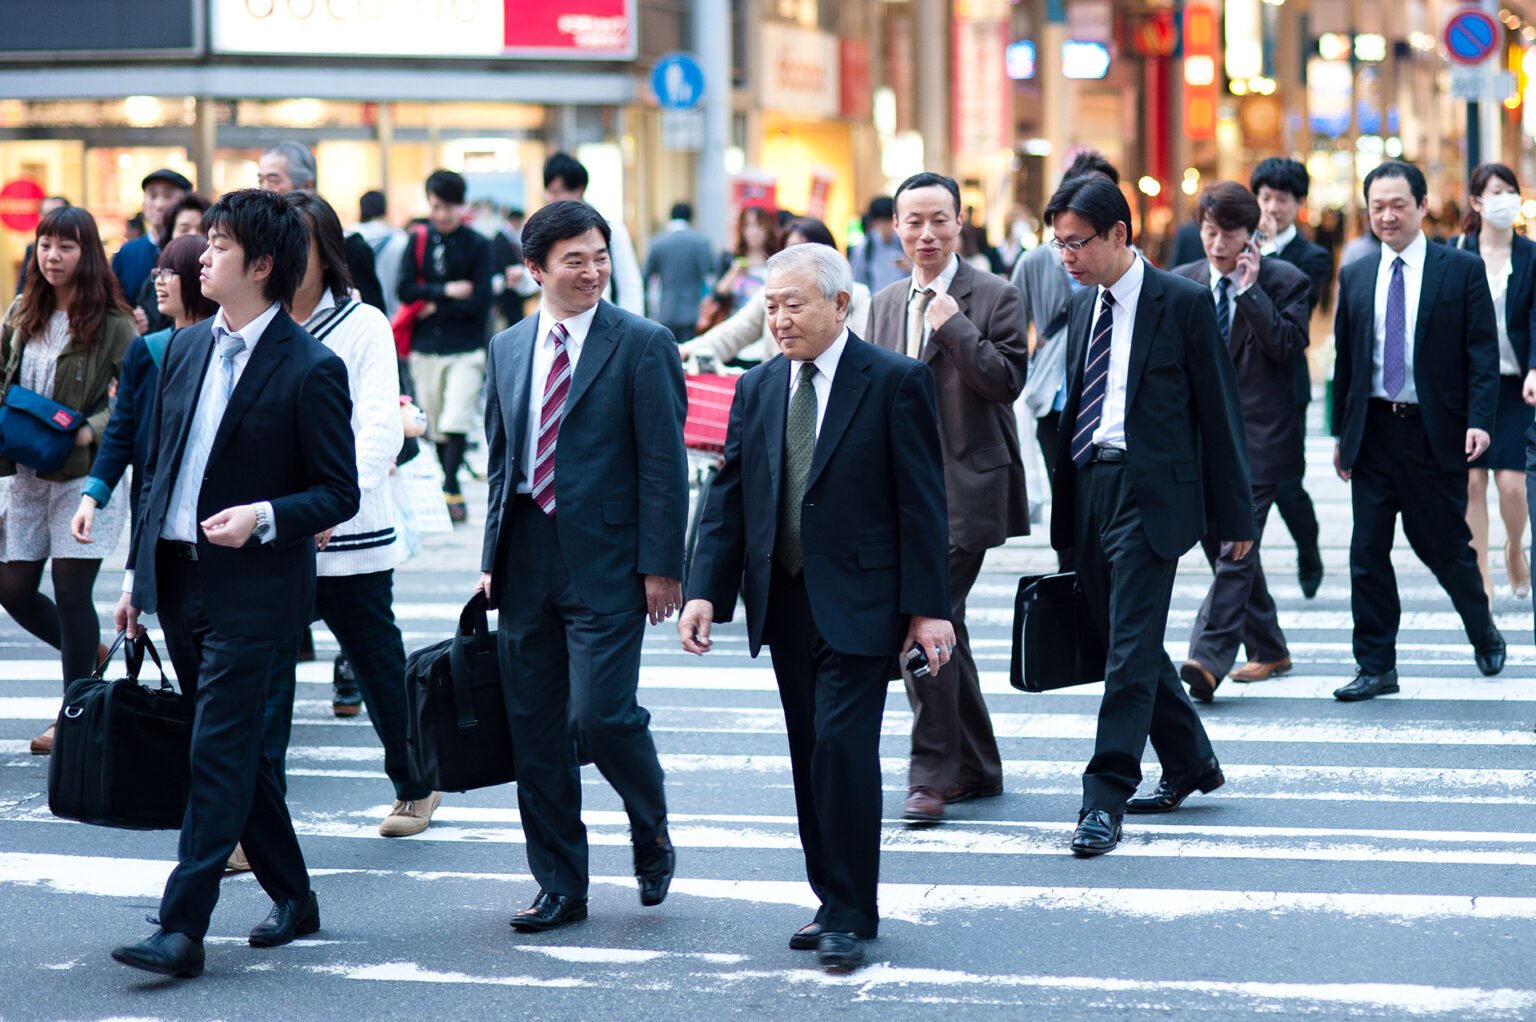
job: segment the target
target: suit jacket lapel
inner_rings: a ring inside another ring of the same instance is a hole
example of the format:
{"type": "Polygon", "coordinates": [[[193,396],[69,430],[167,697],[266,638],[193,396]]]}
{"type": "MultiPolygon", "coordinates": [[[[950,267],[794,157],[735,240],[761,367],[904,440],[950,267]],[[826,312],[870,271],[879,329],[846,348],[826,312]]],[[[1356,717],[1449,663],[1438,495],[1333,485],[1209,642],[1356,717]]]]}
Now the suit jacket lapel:
{"type": "MultiPolygon", "coordinates": [[[[527,432],[530,396],[535,385],[531,379],[533,356],[540,315],[536,313],[524,318],[514,329],[510,338],[507,361],[497,366],[498,384],[508,396],[504,407],[504,420],[510,418],[506,430],[511,442],[510,454],[519,464],[528,444],[527,432]]],[[[523,466],[525,477],[532,466],[523,466]]]]}
{"type": "Polygon", "coordinates": [[[774,509],[778,507],[781,492],[788,396],[788,376],[790,360],[779,354],[767,364],[760,387],[763,406],[762,422],[774,509]]]}
{"type": "Polygon", "coordinates": [[[209,455],[210,464],[217,458],[234,430],[255,403],[273,373],[287,355],[287,347],[293,336],[294,324],[285,311],[279,311],[259,339],[239,377],[219,424],[209,455]]]}
{"type": "Polygon", "coordinates": [[[158,412],[162,417],[162,454],[155,486],[167,503],[178,476],[213,352],[212,330],[205,322],[187,332],[178,343],[187,346],[198,345],[198,350],[190,350],[186,360],[190,376],[189,384],[164,391],[165,406],[158,412]],[[168,458],[164,453],[165,436],[173,437],[173,448],[168,458]]]}
{"type": "Polygon", "coordinates": [[[1374,371],[1375,311],[1375,296],[1381,261],[1381,254],[1362,259],[1362,272],[1356,276],[1352,297],[1357,314],[1356,338],[1352,341],[1356,348],[1356,361],[1366,372],[1354,374],[1365,381],[1364,391],[1369,392],[1374,371]]]}
{"type": "Polygon", "coordinates": [[[835,373],[826,411],[819,431],[806,485],[808,492],[814,484],[849,425],[867,387],[869,362],[868,353],[861,347],[864,343],[857,336],[850,333],[835,373]]]}
{"type": "MultiPolygon", "coordinates": [[[[1415,327],[1414,348],[1415,354],[1425,339],[1429,319],[1439,292],[1443,277],[1442,263],[1448,256],[1442,245],[1428,244],[1425,260],[1421,273],[1421,291],[1415,327]]],[[[1418,358],[1413,361],[1418,365],[1418,358]]]]}
{"type": "Polygon", "coordinates": [[[594,378],[616,349],[619,339],[620,321],[613,306],[603,299],[599,304],[572,378],[571,387],[565,406],[566,416],[589,388],[594,378]]]}
{"type": "Polygon", "coordinates": [[[1125,406],[1128,410],[1133,404],[1140,379],[1144,372],[1150,351],[1163,310],[1163,286],[1158,278],[1161,271],[1156,270],[1148,263],[1143,267],[1144,277],[1137,303],[1137,309],[1132,331],[1127,377],[1125,406]]]}
{"type": "MultiPolygon", "coordinates": [[[[962,259],[958,265],[956,273],[947,292],[957,303],[960,315],[972,318],[970,300],[976,271],[962,259]]],[[[937,346],[925,343],[921,355],[921,361],[931,363],[936,356],[937,346]]]]}
{"type": "Polygon", "coordinates": [[[1067,390],[1068,402],[1072,401],[1074,395],[1080,394],[1082,372],[1092,319],[1091,309],[1096,297],[1097,288],[1085,288],[1079,293],[1089,295],[1088,299],[1080,299],[1075,294],[1069,301],[1070,305],[1067,363],[1067,390]]]}

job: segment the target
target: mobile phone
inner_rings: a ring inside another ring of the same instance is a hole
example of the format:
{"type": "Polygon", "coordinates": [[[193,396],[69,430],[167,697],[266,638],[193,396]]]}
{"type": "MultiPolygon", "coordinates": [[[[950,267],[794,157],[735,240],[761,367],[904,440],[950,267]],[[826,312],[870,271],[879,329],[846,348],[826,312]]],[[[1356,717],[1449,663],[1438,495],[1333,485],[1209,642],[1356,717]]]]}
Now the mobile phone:
{"type": "Polygon", "coordinates": [[[903,657],[903,665],[914,678],[925,677],[930,674],[930,667],[928,659],[921,645],[912,647],[903,657]]]}

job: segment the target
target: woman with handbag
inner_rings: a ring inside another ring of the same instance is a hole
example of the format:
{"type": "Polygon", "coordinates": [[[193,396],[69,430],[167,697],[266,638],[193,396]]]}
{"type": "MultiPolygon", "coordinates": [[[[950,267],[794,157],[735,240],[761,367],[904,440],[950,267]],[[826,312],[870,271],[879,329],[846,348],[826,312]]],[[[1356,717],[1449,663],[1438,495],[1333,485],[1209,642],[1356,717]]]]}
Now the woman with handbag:
{"type": "MultiPolygon", "coordinates": [[[[95,530],[106,542],[83,545],[71,533],[71,521],[110,414],[109,393],[135,332],[129,309],[109,268],[94,219],[80,207],[66,207],[45,215],[36,231],[36,265],[0,330],[0,366],[4,366],[3,437],[0,441],[0,477],[6,477],[0,500],[0,606],[30,633],[61,652],[63,684],[92,673],[100,647],[100,626],[91,595],[102,560],[112,550],[128,511],[124,500],[97,518],[95,530]],[[39,458],[40,445],[27,443],[29,432],[69,426],[74,444],[58,458],[39,458]],[[39,592],[44,563],[51,558],[54,601],[39,592]],[[22,407],[54,409],[46,418],[25,420],[22,407]]],[[[33,754],[51,754],[53,726],[30,743],[33,754]]]]}

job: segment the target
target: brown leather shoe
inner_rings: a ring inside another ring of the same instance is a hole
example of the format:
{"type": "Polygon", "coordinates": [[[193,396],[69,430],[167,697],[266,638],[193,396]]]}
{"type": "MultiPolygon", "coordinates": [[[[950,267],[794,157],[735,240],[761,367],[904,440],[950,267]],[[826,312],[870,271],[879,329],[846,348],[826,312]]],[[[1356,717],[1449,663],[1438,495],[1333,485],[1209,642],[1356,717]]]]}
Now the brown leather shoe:
{"type": "Polygon", "coordinates": [[[30,753],[34,755],[51,755],[54,743],[55,725],[50,725],[45,731],[31,740],[29,745],[30,753]]]}
{"type": "Polygon", "coordinates": [[[1284,657],[1276,662],[1268,662],[1250,661],[1241,668],[1232,672],[1229,677],[1235,682],[1246,683],[1262,681],[1288,673],[1292,668],[1292,660],[1288,657],[1284,657]]]}
{"type": "Polygon", "coordinates": [[[1185,662],[1179,671],[1181,679],[1189,685],[1191,697],[1207,704],[1213,701],[1214,693],[1220,682],[1206,667],[1191,658],[1185,662]]]}
{"type": "Polygon", "coordinates": [[[914,787],[910,791],[903,810],[903,818],[908,821],[920,823],[937,823],[942,821],[944,810],[944,800],[930,787],[914,787]]]}
{"type": "Polygon", "coordinates": [[[999,796],[1003,793],[1002,784],[976,785],[960,783],[943,793],[944,804],[951,804],[979,798],[987,798],[999,796]]]}

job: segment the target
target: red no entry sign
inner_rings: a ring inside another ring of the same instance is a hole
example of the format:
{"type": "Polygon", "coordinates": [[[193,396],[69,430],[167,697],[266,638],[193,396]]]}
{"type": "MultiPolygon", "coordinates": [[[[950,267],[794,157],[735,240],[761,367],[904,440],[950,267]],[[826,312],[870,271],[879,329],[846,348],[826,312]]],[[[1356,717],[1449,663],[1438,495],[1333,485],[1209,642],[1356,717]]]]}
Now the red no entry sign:
{"type": "Polygon", "coordinates": [[[1448,19],[1443,34],[1443,41],[1452,60],[1462,64],[1473,65],[1480,64],[1492,56],[1499,46],[1502,29],[1492,17],[1479,8],[1461,10],[1448,19]]]}
{"type": "Polygon", "coordinates": [[[33,232],[41,219],[40,206],[46,192],[38,183],[28,179],[15,179],[0,187],[0,223],[12,230],[20,232],[33,232]]]}

